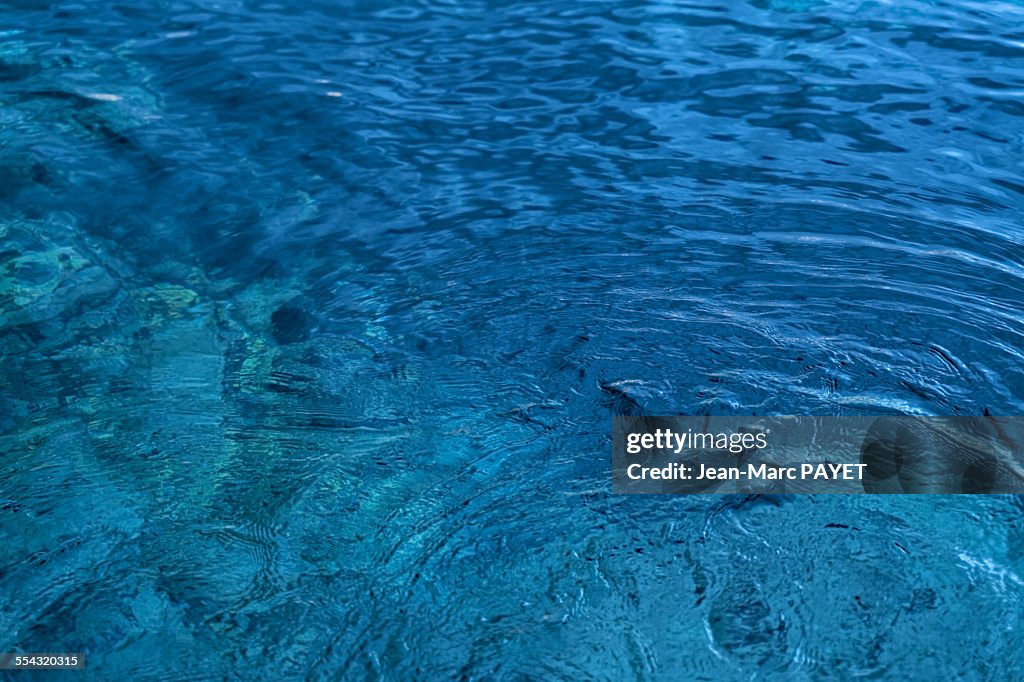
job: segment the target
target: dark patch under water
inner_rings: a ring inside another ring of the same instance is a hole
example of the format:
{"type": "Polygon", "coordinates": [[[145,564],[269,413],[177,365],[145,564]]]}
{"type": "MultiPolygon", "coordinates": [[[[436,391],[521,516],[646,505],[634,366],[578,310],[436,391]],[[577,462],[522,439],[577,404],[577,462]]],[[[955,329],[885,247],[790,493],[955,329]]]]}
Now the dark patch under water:
{"type": "Polygon", "coordinates": [[[1017,2],[829,1],[418,3],[204,1],[64,4],[17,0],[0,11],[0,651],[85,651],[90,679],[644,679],[1015,679],[1024,677],[1021,502],[1007,497],[717,499],[712,497],[628,498],[610,495],[611,414],[1024,414],[1024,317],[1024,7],[1017,2]]]}

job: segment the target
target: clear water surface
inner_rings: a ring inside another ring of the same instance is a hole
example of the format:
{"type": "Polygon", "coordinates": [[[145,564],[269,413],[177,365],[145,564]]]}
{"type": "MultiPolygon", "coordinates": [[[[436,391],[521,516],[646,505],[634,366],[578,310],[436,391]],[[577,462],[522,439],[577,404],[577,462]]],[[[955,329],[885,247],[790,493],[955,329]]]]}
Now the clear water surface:
{"type": "Polygon", "coordinates": [[[627,498],[610,495],[610,417],[614,414],[1024,414],[1024,6],[1018,2],[817,0],[425,2],[195,0],[103,3],[9,0],[0,14],[0,651],[86,651],[90,668],[75,680],[677,680],[1024,679],[1024,508],[1015,498],[627,498]]]}

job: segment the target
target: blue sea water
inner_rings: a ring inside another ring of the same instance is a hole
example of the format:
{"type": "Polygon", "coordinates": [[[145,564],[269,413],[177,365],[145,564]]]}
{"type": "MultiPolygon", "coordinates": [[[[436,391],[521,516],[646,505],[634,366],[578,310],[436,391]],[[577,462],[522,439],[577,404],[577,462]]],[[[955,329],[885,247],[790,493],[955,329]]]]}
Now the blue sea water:
{"type": "Polygon", "coordinates": [[[811,0],[456,2],[173,0],[98,3],[7,0],[0,20],[0,651],[84,651],[89,669],[75,673],[7,673],[11,679],[170,680],[1024,680],[1024,505],[1014,497],[624,497],[609,492],[612,414],[1024,415],[1024,6],[1020,2],[811,0]]]}

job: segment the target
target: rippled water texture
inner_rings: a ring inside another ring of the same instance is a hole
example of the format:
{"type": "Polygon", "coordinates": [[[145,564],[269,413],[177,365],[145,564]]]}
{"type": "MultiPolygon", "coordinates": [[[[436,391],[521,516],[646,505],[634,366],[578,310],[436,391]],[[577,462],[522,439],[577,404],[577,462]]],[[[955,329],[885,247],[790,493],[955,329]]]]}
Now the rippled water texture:
{"type": "Polygon", "coordinates": [[[828,1],[412,3],[211,0],[69,4],[11,0],[0,12],[0,650],[87,652],[90,670],[74,679],[129,680],[616,680],[1023,679],[1024,507],[1015,498],[629,498],[610,495],[610,417],[615,414],[1024,414],[1024,6],[1017,2],[828,1]]]}

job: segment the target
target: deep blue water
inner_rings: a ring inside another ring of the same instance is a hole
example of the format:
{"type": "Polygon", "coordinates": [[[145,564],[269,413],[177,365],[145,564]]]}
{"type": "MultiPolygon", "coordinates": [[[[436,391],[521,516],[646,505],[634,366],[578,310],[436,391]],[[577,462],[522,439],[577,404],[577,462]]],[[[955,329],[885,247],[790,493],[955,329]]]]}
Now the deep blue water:
{"type": "MultiPolygon", "coordinates": [[[[1024,505],[1012,497],[627,498],[610,494],[610,417],[615,414],[1024,414],[1024,4],[1009,2],[751,0],[747,2],[366,2],[201,0],[121,3],[7,1],[0,18],[0,651],[85,651],[90,667],[70,680],[675,680],[1024,679],[1024,505]]],[[[55,679],[62,674],[18,672],[9,679],[55,679]]]]}

